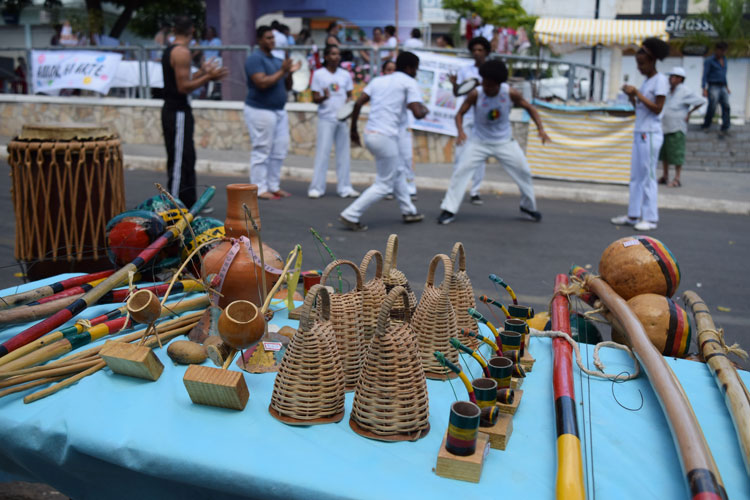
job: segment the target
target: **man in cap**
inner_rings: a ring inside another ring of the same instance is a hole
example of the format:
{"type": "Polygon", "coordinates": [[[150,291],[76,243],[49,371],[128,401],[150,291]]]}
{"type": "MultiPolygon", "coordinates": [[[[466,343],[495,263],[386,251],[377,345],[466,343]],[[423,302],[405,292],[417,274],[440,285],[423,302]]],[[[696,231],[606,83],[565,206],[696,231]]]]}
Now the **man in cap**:
{"type": "Polygon", "coordinates": [[[666,97],[662,122],[664,141],[660,153],[660,159],[663,163],[663,175],[659,180],[659,184],[666,184],[670,187],[681,187],[681,182],[680,176],[685,154],[685,139],[687,131],[687,124],[691,114],[706,103],[706,99],[687,89],[684,83],[686,75],[685,70],[681,67],[675,67],[669,73],[670,91],[666,97]],[[670,164],[675,166],[675,178],[670,182],[668,173],[670,164]]]}

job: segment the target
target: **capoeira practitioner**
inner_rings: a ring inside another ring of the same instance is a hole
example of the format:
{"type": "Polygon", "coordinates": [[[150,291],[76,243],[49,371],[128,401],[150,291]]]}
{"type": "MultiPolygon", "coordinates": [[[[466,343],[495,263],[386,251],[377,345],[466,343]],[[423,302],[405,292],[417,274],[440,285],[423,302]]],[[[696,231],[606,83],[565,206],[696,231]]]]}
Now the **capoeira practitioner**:
{"type": "Polygon", "coordinates": [[[459,165],[452,175],[449,188],[441,204],[442,211],[438,219],[438,224],[448,224],[454,220],[459,208],[467,185],[475,171],[490,157],[495,157],[517,184],[521,193],[520,209],[525,217],[536,222],[541,221],[542,215],[537,210],[532,181],[531,172],[521,148],[513,138],[509,115],[513,104],[526,109],[536,125],[543,144],[549,140],[536,109],[506,83],[508,72],[504,62],[492,60],[484,63],[479,69],[483,84],[468,94],[456,117],[458,136],[457,142],[462,143],[467,140],[463,125],[463,117],[473,105],[474,109],[474,133],[469,140],[466,148],[459,160],[459,165]]]}
{"type": "Polygon", "coordinates": [[[360,222],[361,215],[373,204],[393,192],[398,202],[404,223],[420,222],[425,217],[418,213],[410,198],[404,172],[400,167],[398,136],[405,109],[409,109],[418,120],[429,113],[422,100],[422,95],[415,79],[420,60],[414,53],[402,52],[397,57],[395,73],[373,79],[367,86],[357,101],[351,119],[351,140],[356,145],[361,145],[357,127],[357,121],[362,106],[371,100],[369,118],[365,129],[364,138],[365,145],[375,158],[376,170],[375,182],[340,214],[340,220],[343,225],[354,231],[364,231],[368,227],[360,222]]]}
{"type": "MultiPolygon", "coordinates": [[[[405,109],[399,131],[399,153],[400,163],[405,175],[410,196],[413,202],[417,200],[417,190],[415,180],[415,174],[413,168],[413,146],[412,133],[408,126],[408,111],[405,109]]],[[[382,65],[382,74],[387,75],[396,72],[396,65],[394,61],[388,60],[382,65]]],[[[391,192],[386,198],[389,199],[395,199],[391,192]]]]}

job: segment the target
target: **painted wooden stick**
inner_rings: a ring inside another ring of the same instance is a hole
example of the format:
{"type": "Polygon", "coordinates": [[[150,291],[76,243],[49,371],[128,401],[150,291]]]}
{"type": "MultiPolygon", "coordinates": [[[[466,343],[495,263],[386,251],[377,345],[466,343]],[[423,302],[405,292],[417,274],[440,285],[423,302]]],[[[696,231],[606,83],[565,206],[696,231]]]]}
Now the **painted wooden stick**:
{"type": "Polygon", "coordinates": [[[99,362],[95,359],[90,361],[83,361],[79,363],[59,368],[53,368],[46,370],[42,370],[12,377],[6,380],[0,381],[0,388],[3,388],[43,378],[65,375],[72,373],[76,373],[99,362]]]}
{"type": "Polygon", "coordinates": [[[107,278],[102,278],[77,286],[71,287],[67,289],[49,296],[41,298],[37,300],[29,302],[24,305],[31,306],[46,303],[59,299],[75,295],[80,295],[85,293],[92,289],[97,285],[104,281],[107,278]]]}
{"type": "Polygon", "coordinates": [[[77,286],[107,277],[114,273],[114,270],[109,270],[75,277],[71,278],[30,290],[16,294],[0,297],[0,310],[21,305],[58,293],[71,287],[77,286]]]}
{"type": "MultiPolygon", "coordinates": [[[[552,340],[553,354],[553,382],[557,437],[557,455],[556,498],[585,500],[586,494],[583,473],[583,466],[580,441],[577,422],[572,362],[572,350],[569,344],[559,337],[552,340]]],[[[568,284],[568,275],[558,274],[555,281],[555,295],[552,302],[551,318],[553,330],[570,334],[569,306],[567,296],[560,294],[560,289],[568,284]]]]}
{"type": "Polygon", "coordinates": [[[0,398],[4,397],[4,396],[23,391],[41,385],[47,384],[64,379],[66,376],[58,376],[56,377],[48,378],[37,380],[24,384],[14,386],[6,389],[0,392],[0,398]]]}
{"type": "Polygon", "coordinates": [[[448,340],[453,348],[466,353],[473,358],[479,363],[485,377],[491,378],[488,366],[485,361],[478,352],[462,344],[459,339],[452,337],[448,340]]]}
{"type": "Polygon", "coordinates": [[[216,188],[210,187],[203,194],[187,214],[152,243],[131,262],[114,273],[102,283],[77,300],[69,306],[43,321],[32,326],[0,345],[0,357],[11,351],[37,339],[43,335],[58,327],[96,302],[106,293],[127,281],[127,277],[130,272],[135,272],[150,261],[165,247],[177,239],[186,227],[213,196],[216,188]]]}
{"type": "Polygon", "coordinates": [[[624,300],[602,279],[591,275],[585,275],[585,287],[591,291],[623,326],[628,342],[641,365],[644,369],[665,413],[678,453],[679,453],[688,491],[692,499],[727,499],[727,495],[719,472],[688,398],[676,377],[664,358],[650,341],[641,323],[624,300]]]}
{"type": "Polygon", "coordinates": [[[698,332],[698,345],[719,389],[724,395],[725,402],[728,408],[734,424],[747,472],[750,474],[750,399],[747,388],[740,378],[735,367],[727,357],[723,341],[720,337],[705,302],[694,291],[686,291],[683,296],[686,306],[692,310],[698,332]]]}

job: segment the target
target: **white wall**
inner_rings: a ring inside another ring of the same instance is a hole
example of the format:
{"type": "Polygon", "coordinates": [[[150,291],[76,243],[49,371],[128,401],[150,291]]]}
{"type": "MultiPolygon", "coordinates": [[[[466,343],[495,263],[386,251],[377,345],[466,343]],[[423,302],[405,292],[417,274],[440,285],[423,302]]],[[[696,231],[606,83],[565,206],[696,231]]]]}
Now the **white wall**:
{"type": "MultiPolygon", "coordinates": [[[[577,1],[575,0],[522,0],[522,5],[529,14],[547,18],[553,18],[557,17],[568,18],[594,18],[595,6],[596,0],[577,1]]],[[[617,0],[600,0],[599,13],[599,18],[606,19],[614,19],[616,12],[617,0]]]]}

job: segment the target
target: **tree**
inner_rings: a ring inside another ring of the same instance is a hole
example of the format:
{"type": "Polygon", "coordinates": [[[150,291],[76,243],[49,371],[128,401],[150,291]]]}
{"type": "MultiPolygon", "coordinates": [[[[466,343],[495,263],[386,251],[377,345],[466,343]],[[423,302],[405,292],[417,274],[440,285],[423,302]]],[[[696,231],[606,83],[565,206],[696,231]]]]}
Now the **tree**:
{"type": "Polygon", "coordinates": [[[695,17],[707,21],[712,25],[716,34],[715,38],[710,37],[703,33],[699,33],[686,39],[685,44],[697,44],[709,46],[717,40],[722,40],[728,43],[729,47],[728,53],[733,56],[750,56],[750,21],[747,17],[748,5],[748,0],[715,0],[710,3],[710,8],[695,17]]]}
{"type": "Polygon", "coordinates": [[[493,0],[443,0],[443,8],[455,11],[461,16],[466,18],[470,18],[472,13],[476,13],[486,22],[495,26],[509,27],[514,29],[523,26],[530,35],[533,30],[533,26],[537,18],[528,14],[522,6],[520,0],[501,0],[498,4],[493,0]]]}

